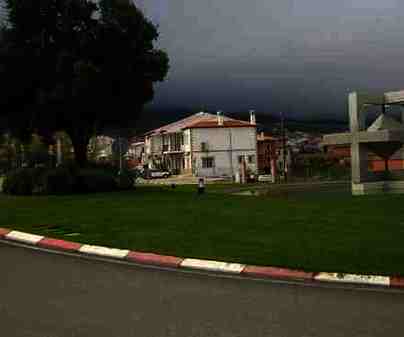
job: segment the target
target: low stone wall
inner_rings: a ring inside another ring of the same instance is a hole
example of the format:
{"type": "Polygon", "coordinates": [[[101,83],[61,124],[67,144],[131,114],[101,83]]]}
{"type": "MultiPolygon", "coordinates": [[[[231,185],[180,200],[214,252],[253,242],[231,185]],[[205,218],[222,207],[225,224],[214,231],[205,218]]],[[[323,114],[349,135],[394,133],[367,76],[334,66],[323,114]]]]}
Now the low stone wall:
{"type": "Polygon", "coordinates": [[[383,194],[386,193],[404,193],[404,181],[379,181],[375,182],[368,182],[357,184],[352,182],[352,194],[355,195],[383,194]]]}

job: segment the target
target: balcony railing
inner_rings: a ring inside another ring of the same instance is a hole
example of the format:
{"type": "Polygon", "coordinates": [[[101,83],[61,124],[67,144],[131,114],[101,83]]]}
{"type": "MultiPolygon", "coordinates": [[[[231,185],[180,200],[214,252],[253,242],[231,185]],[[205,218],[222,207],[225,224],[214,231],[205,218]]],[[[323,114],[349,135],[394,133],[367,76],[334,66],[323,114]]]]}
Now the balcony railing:
{"type": "Polygon", "coordinates": [[[165,153],[169,152],[167,153],[174,152],[183,152],[184,150],[184,145],[174,145],[176,146],[163,145],[163,152],[165,153]]]}

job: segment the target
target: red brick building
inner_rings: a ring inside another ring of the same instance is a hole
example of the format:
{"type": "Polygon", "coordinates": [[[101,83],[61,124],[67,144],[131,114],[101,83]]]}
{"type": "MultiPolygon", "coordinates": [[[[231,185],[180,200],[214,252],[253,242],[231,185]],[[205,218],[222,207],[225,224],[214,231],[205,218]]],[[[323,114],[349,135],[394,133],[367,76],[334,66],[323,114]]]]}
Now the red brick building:
{"type": "MultiPolygon", "coordinates": [[[[350,163],[351,154],[351,150],[349,145],[333,145],[327,147],[327,157],[333,159],[338,159],[345,162],[350,163]]],[[[400,148],[388,161],[388,168],[391,170],[404,170],[404,161],[403,156],[404,150],[400,148]]],[[[368,167],[370,171],[374,172],[385,171],[385,160],[370,152],[368,158],[368,167]]]]}
{"type": "Polygon", "coordinates": [[[275,176],[276,174],[275,170],[276,170],[277,151],[280,146],[280,141],[279,139],[263,133],[262,131],[261,133],[257,135],[257,141],[258,171],[261,173],[271,174],[275,176]]]}

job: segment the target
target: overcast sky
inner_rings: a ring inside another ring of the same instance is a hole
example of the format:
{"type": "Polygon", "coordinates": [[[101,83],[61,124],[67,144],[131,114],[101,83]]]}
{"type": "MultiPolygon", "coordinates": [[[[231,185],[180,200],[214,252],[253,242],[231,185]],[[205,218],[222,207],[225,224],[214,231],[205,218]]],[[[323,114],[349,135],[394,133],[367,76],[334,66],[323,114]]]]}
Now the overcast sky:
{"type": "Polygon", "coordinates": [[[334,115],[345,117],[347,113],[347,95],[350,91],[373,90],[386,91],[404,89],[404,0],[397,0],[134,0],[159,27],[160,35],[159,46],[167,51],[171,60],[171,68],[167,80],[156,88],[156,97],[153,104],[160,107],[171,107],[198,108],[202,106],[226,112],[245,111],[253,108],[260,112],[277,113],[281,111],[294,116],[311,116],[316,117],[334,115]]]}
{"type": "Polygon", "coordinates": [[[159,27],[161,35],[159,45],[167,51],[171,59],[171,68],[167,81],[158,87],[154,104],[161,106],[207,107],[231,112],[254,108],[259,112],[277,113],[281,110],[294,116],[326,116],[331,114],[343,117],[347,112],[347,95],[350,91],[373,90],[389,91],[404,88],[404,1],[394,0],[202,0],[134,0],[159,27]]]}

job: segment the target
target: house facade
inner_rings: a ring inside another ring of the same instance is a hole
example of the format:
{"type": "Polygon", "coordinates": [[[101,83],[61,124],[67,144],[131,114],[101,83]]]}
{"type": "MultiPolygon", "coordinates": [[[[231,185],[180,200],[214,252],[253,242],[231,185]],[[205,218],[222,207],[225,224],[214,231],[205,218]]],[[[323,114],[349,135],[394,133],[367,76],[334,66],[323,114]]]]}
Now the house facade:
{"type": "Polygon", "coordinates": [[[219,113],[215,115],[209,113],[201,112],[191,116],[147,133],[145,139],[145,164],[150,168],[166,168],[177,174],[188,173],[198,176],[217,177],[221,176],[234,177],[239,171],[244,162],[248,170],[255,173],[257,169],[257,148],[255,115],[251,113],[249,122],[226,117],[219,113]]]}

